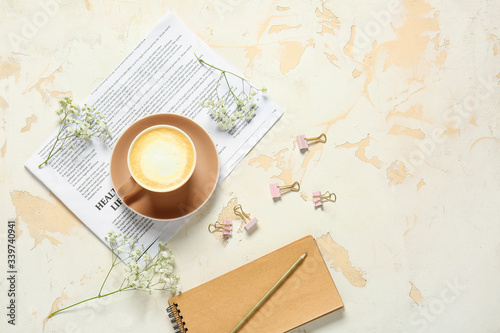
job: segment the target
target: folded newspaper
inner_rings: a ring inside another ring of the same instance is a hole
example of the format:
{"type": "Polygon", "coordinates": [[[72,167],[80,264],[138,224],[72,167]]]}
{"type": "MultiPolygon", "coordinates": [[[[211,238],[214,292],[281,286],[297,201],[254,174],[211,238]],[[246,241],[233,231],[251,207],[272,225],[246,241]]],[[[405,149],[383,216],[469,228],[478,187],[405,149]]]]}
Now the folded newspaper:
{"type": "MultiPolygon", "coordinates": [[[[112,137],[105,142],[95,139],[80,145],[75,149],[62,151],[44,167],[38,168],[39,164],[45,159],[57,135],[57,129],[30,158],[24,165],[43,183],[84,223],[102,240],[110,230],[135,238],[148,250],[161,236],[161,241],[168,241],[184,225],[188,218],[168,222],[152,220],[134,213],[124,205],[120,205],[110,177],[110,161],[114,145],[126,128],[136,121],[148,115],[162,113],[177,113],[191,118],[209,133],[217,148],[220,166],[219,185],[283,114],[283,110],[268,98],[260,98],[256,115],[250,122],[241,121],[237,131],[225,132],[219,130],[216,123],[198,102],[208,97],[215,87],[219,74],[198,62],[195,55],[216,66],[237,73],[235,69],[220,57],[193,33],[184,26],[172,14],[167,14],[122,62],[91,94],[83,103],[94,107],[105,115],[112,137]]],[[[233,90],[237,91],[241,84],[241,80],[230,81],[233,90]]]]}

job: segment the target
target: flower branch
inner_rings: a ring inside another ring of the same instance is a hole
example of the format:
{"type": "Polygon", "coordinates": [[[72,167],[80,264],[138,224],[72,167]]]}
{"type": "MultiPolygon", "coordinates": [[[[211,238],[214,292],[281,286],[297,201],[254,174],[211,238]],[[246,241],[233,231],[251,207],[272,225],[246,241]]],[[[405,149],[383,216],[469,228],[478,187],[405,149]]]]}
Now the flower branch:
{"type": "Polygon", "coordinates": [[[178,284],[179,276],[173,273],[174,258],[172,253],[167,247],[165,243],[159,242],[159,252],[153,259],[148,253],[144,253],[144,246],[136,247],[136,240],[113,232],[109,232],[105,239],[110,244],[112,256],[112,264],[96,296],[83,300],[66,307],[57,310],[48,315],[49,319],[58,313],[88,301],[105,297],[124,291],[131,291],[133,290],[146,292],[150,294],[156,290],[166,290],[175,293],[180,293],[180,287],[178,284]],[[103,289],[113,269],[120,264],[125,264],[125,275],[119,288],[111,292],[103,293],[103,289]],[[121,253],[123,258],[118,257],[121,253]]]}
{"type": "Polygon", "coordinates": [[[58,101],[61,107],[57,112],[61,121],[60,127],[54,143],[45,160],[39,166],[39,168],[47,164],[51,158],[59,152],[69,147],[76,148],[75,141],[89,139],[93,137],[98,137],[104,141],[110,136],[106,120],[101,112],[95,110],[95,108],[85,105],[81,108],[73,104],[71,98],[66,97],[58,101]]]}
{"type": "Polygon", "coordinates": [[[218,124],[220,129],[224,131],[231,131],[239,119],[243,119],[249,122],[255,115],[258,107],[256,103],[259,99],[256,94],[260,93],[265,94],[268,90],[265,88],[257,88],[244,78],[232,72],[222,69],[207,62],[195,54],[196,59],[202,64],[220,72],[217,82],[211,95],[215,96],[215,99],[208,99],[200,101],[200,105],[208,109],[209,114],[218,124]],[[228,75],[241,79],[241,91],[238,95],[234,90],[229,81],[228,75]],[[222,96],[219,93],[219,89],[223,83],[227,89],[227,93],[222,96]],[[235,109],[231,110],[228,107],[233,104],[236,104],[235,109]]]}

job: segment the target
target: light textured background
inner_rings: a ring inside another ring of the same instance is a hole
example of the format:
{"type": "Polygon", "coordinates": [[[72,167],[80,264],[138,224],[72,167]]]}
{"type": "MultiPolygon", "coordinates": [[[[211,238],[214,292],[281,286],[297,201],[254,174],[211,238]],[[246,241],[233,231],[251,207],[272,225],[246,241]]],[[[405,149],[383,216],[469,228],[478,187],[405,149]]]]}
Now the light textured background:
{"type": "MultiPolygon", "coordinates": [[[[18,308],[16,328],[6,324],[6,278],[0,278],[1,331],[15,332],[147,332],[171,332],[164,312],[169,294],[146,295],[130,293],[91,303],[45,321],[52,307],[64,306],[96,294],[110,261],[109,250],[23,167],[24,162],[57,127],[55,111],[60,96],[70,96],[79,103],[107,76],[169,10],[258,86],[267,86],[270,96],[287,111],[284,116],[217,190],[213,198],[171,241],[184,291],[309,233],[317,239],[345,304],[345,309],[297,329],[293,333],[367,332],[500,332],[499,244],[500,150],[499,94],[500,88],[500,3],[492,1],[453,1],[415,0],[393,1],[301,1],[248,1],[238,0],[194,1],[1,0],[0,5],[0,110],[0,138],[1,184],[0,237],[5,245],[8,217],[17,218],[18,308]],[[259,227],[251,236],[242,230],[226,241],[207,232],[207,225],[219,218],[229,217],[236,202],[259,219],[259,227]],[[272,202],[267,185],[272,182],[289,183],[296,180],[302,183],[302,192],[286,194],[280,202],[272,202]],[[324,131],[329,140],[301,155],[294,142],[295,135],[317,136],[324,131]],[[338,202],[325,204],[323,212],[312,208],[311,193],[316,190],[336,192],[338,202]]],[[[6,272],[6,245],[0,249],[0,277],[6,272]]],[[[119,273],[110,281],[119,284],[119,273]]]]}

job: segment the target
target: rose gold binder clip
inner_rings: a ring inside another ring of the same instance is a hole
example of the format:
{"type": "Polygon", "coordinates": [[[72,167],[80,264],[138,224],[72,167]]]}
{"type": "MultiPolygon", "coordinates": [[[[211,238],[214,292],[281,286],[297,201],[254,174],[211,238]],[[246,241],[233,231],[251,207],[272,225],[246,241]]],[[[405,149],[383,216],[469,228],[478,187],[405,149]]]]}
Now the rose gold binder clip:
{"type": "Polygon", "coordinates": [[[305,150],[309,148],[309,145],[319,143],[324,143],[327,141],[326,134],[323,133],[317,137],[311,138],[306,138],[305,135],[301,135],[297,136],[297,141],[300,151],[305,150]]]}
{"type": "Polygon", "coordinates": [[[254,226],[258,221],[255,217],[251,218],[250,217],[248,214],[243,211],[241,204],[239,204],[235,206],[233,210],[235,214],[241,218],[245,223],[245,228],[247,231],[254,227],[254,226]]]}
{"type": "Polygon", "coordinates": [[[232,234],[232,230],[233,226],[232,225],[232,221],[228,220],[224,220],[222,224],[218,221],[215,222],[215,224],[210,224],[208,225],[208,229],[210,233],[214,233],[218,231],[222,231],[223,235],[226,236],[231,236],[232,234]]]}
{"type": "Polygon", "coordinates": [[[318,191],[313,193],[313,203],[315,207],[322,207],[324,202],[330,201],[331,202],[336,202],[336,197],[335,193],[331,193],[327,191],[326,193],[322,194],[318,191]],[[333,195],[333,200],[332,198],[333,195]]]}
{"type": "Polygon", "coordinates": [[[300,189],[300,184],[297,182],[295,182],[291,185],[289,185],[279,186],[278,183],[272,184],[269,185],[272,197],[275,200],[280,199],[282,194],[284,194],[290,192],[298,192],[300,189]]]}

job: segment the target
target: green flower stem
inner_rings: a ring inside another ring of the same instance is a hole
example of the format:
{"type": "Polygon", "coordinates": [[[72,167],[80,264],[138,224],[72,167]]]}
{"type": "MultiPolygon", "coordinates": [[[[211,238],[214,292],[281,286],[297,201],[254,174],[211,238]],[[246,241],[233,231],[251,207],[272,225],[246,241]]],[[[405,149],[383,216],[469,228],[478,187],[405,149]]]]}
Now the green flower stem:
{"type": "Polygon", "coordinates": [[[220,80],[222,79],[223,73],[221,73],[214,88],[214,90],[218,100],[220,99],[218,88],[220,84],[220,80]]]}
{"type": "Polygon", "coordinates": [[[62,140],[63,142],[64,145],[64,141],[67,140],[69,138],[76,137],[75,134],[70,134],[72,135],[68,135],[59,139],[60,140],[62,140]]]}
{"type": "MultiPolygon", "coordinates": [[[[72,141],[66,142],[67,137],[65,137],[64,140],[60,146],[56,151],[53,151],[56,145],[55,143],[51,151],[45,161],[41,163],[38,167],[41,168],[43,165],[48,163],[49,159],[56,155],[58,152],[66,148],[70,145],[72,141]]],[[[61,139],[57,140],[60,141],[61,139]]]]}
{"type": "Polygon", "coordinates": [[[112,292],[102,295],[98,295],[81,301],[66,307],[60,309],[50,314],[47,318],[51,318],[52,317],[58,313],[64,310],[66,310],[80,304],[88,301],[105,297],[123,291],[131,290],[131,287],[127,287],[125,288],[116,290],[112,292]]]}
{"type": "MultiPolygon", "coordinates": [[[[112,264],[103,282],[99,291],[98,296],[100,296],[104,286],[112,270],[115,266],[116,260],[118,257],[119,256],[115,256],[113,259],[112,264]]],[[[122,287],[121,285],[120,288],[122,287]]]]}
{"type": "Polygon", "coordinates": [[[230,84],[229,83],[226,73],[225,71],[224,74],[223,73],[226,83],[228,86],[230,92],[233,96],[235,100],[238,100],[238,98],[232,89],[230,84]]]}
{"type": "MultiPolygon", "coordinates": [[[[114,267],[118,265],[120,263],[116,264],[118,257],[119,256],[114,255],[114,252],[112,251],[112,255],[113,259],[112,264],[103,282],[99,291],[98,295],[91,298],[86,299],[64,308],[58,310],[52,313],[47,317],[50,318],[59,312],[68,309],[77,305],[91,300],[100,298],[112,295],[113,294],[123,291],[132,290],[130,286],[123,288],[123,282],[125,282],[125,279],[121,284],[120,288],[112,292],[105,294],[101,294],[105,284],[110,274],[114,267]]],[[[119,244],[122,245],[124,244],[119,244]]]]}
{"type": "MultiPolygon", "coordinates": [[[[57,135],[56,140],[49,153],[47,158],[37,167],[40,168],[44,165],[47,164],[49,159],[53,156],[59,151],[62,149],[60,148],[55,152],[53,153],[58,141],[60,140],[59,137],[61,134],[65,126],[61,126],[57,135]]],[[[68,114],[65,114],[64,119],[63,117],[62,123],[64,123],[65,122],[67,117],[68,117],[68,114]]]]}
{"type": "MultiPolygon", "coordinates": [[[[199,62],[204,64],[223,73],[227,73],[231,74],[236,77],[246,82],[252,87],[255,89],[257,89],[252,85],[244,78],[234,73],[220,68],[210,64],[206,62],[201,58],[199,58],[195,53],[195,56],[199,62]]],[[[228,86],[230,87],[229,84],[228,82],[228,86]]],[[[226,80],[227,82],[227,77],[226,80]]]]}

